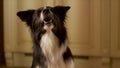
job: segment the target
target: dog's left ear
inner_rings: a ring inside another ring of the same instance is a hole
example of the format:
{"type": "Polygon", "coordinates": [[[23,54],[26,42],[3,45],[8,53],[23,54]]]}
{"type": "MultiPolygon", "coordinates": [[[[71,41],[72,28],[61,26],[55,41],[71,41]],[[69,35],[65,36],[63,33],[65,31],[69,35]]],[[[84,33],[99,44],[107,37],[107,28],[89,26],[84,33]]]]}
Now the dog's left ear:
{"type": "Polygon", "coordinates": [[[21,11],[17,12],[17,16],[23,21],[27,23],[27,25],[30,25],[32,22],[32,17],[35,10],[28,10],[26,11],[21,11]]]}
{"type": "Polygon", "coordinates": [[[70,9],[70,6],[56,6],[55,8],[54,6],[54,11],[58,14],[61,20],[61,22],[63,22],[66,16],[67,11],[70,9]]]}

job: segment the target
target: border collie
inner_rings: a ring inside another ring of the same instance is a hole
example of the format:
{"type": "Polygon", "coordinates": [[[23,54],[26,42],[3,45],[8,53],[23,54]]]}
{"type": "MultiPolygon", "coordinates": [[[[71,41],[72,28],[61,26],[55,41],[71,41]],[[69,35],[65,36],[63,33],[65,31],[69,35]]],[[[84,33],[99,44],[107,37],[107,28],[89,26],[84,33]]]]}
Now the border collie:
{"type": "Polygon", "coordinates": [[[23,21],[26,22],[27,26],[30,28],[31,32],[31,34],[33,42],[33,60],[31,68],[74,68],[74,64],[71,52],[68,46],[67,32],[64,23],[65,25],[65,20],[67,11],[71,8],[68,6],[57,6],[53,7],[47,6],[46,7],[42,7],[38,9],[34,10],[35,9],[30,10],[22,11],[17,12],[17,16],[23,21]]]}

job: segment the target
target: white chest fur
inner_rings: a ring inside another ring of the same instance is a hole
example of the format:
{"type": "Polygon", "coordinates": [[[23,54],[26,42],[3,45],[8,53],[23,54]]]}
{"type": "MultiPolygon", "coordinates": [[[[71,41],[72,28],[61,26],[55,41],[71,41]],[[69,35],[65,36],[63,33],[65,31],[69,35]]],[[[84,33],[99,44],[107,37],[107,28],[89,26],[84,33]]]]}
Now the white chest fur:
{"type": "MultiPolygon", "coordinates": [[[[46,31],[46,32],[41,38],[40,44],[44,54],[46,56],[47,62],[46,62],[48,66],[48,68],[73,68],[73,62],[74,61],[70,60],[69,61],[65,63],[63,59],[63,54],[66,50],[67,46],[67,42],[62,44],[61,43],[61,47],[58,39],[51,30],[53,27],[53,25],[49,26],[49,27],[45,25],[44,28],[46,31]]],[[[40,68],[39,66],[38,68],[40,68]]]]}
{"type": "Polygon", "coordinates": [[[47,63],[49,68],[61,68],[65,68],[65,64],[63,60],[62,56],[63,52],[62,54],[63,51],[61,51],[65,49],[66,48],[62,49],[64,47],[61,48],[57,37],[54,35],[52,31],[48,31],[50,32],[47,32],[42,36],[41,41],[41,47],[44,53],[47,58],[47,63]],[[62,66],[63,67],[61,67],[61,66],[62,66]]]}
{"type": "Polygon", "coordinates": [[[47,58],[51,60],[54,56],[55,57],[56,56],[56,52],[59,51],[59,42],[56,36],[55,37],[53,33],[52,32],[52,31],[48,32],[47,32],[42,36],[41,41],[41,47],[45,55],[46,56],[50,58],[47,58]]]}

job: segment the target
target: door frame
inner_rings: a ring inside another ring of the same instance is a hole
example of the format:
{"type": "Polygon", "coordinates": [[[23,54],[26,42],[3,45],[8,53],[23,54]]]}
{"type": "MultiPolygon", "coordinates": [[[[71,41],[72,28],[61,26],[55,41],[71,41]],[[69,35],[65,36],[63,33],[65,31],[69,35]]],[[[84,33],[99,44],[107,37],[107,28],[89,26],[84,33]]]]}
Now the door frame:
{"type": "Polygon", "coordinates": [[[0,0],[0,65],[5,65],[5,61],[4,50],[4,38],[3,25],[3,0],[0,0]]]}

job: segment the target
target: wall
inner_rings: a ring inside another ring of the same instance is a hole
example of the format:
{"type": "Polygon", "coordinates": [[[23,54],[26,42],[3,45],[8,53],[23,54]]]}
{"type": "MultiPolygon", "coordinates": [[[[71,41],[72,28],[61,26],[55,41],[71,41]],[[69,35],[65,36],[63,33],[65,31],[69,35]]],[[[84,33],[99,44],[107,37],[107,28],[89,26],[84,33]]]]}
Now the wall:
{"type": "Polygon", "coordinates": [[[30,66],[31,64],[32,57],[30,56],[29,56],[32,51],[32,43],[30,35],[29,30],[24,24],[16,15],[17,11],[30,9],[34,9],[38,8],[42,6],[51,5],[49,6],[62,5],[69,5],[72,7],[71,8],[67,15],[68,15],[66,22],[66,27],[67,25],[69,39],[70,43],[70,47],[74,56],[76,57],[75,60],[76,68],[99,68],[120,68],[119,64],[120,62],[120,58],[119,37],[120,39],[119,33],[119,29],[120,23],[119,25],[120,19],[119,21],[120,15],[120,8],[119,10],[120,4],[119,6],[120,1],[118,0],[75,0],[77,1],[71,0],[25,0],[4,0],[4,32],[5,43],[4,41],[5,47],[5,53],[7,61],[8,66],[30,66]],[[23,63],[22,64],[23,61],[27,61],[23,63]]]}

